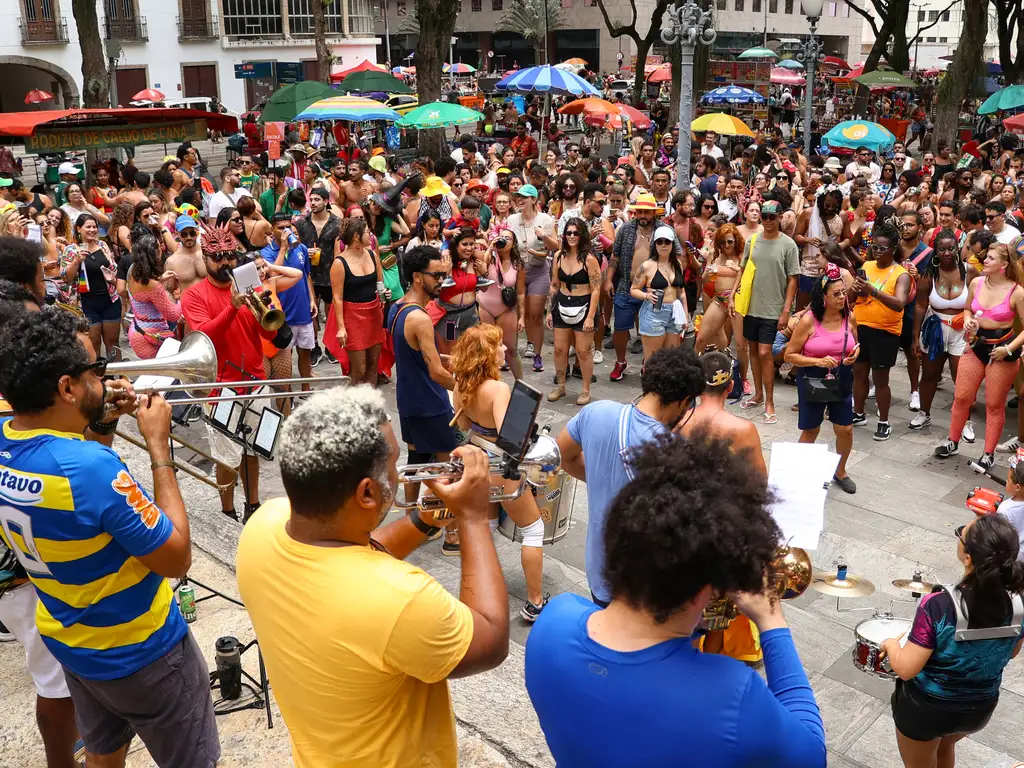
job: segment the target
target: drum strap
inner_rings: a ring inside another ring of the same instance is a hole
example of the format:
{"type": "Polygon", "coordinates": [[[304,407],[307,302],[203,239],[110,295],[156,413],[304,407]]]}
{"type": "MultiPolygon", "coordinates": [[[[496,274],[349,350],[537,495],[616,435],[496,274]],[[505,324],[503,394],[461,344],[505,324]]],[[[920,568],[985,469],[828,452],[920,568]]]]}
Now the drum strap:
{"type": "Polygon", "coordinates": [[[951,597],[957,616],[957,621],[954,638],[957,642],[979,640],[1008,638],[1020,636],[1024,617],[1024,600],[1020,594],[1012,595],[1013,618],[1008,626],[973,629],[968,628],[969,619],[963,609],[960,590],[955,587],[951,589],[945,586],[940,587],[951,597]]]}
{"type": "Polygon", "coordinates": [[[624,470],[629,481],[633,480],[635,476],[628,458],[628,451],[629,447],[628,443],[631,423],[633,414],[634,406],[631,404],[624,409],[620,414],[618,422],[618,432],[619,452],[620,458],[623,463],[624,470]]]}

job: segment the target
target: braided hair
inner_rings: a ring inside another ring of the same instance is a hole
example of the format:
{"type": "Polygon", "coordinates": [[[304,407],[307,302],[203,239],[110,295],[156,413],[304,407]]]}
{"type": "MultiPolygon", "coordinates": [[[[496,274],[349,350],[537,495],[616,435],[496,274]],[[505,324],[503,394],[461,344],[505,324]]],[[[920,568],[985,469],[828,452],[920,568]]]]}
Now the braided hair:
{"type": "Polygon", "coordinates": [[[940,268],[940,258],[937,252],[938,243],[943,240],[952,240],[956,246],[955,250],[956,256],[956,264],[960,273],[961,279],[966,279],[966,266],[961,258],[961,254],[959,246],[959,240],[954,230],[944,227],[936,232],[932,241],[936,250],[932,258],[923,264],[920,273],[924,276],[937,280],[940,268]]]}

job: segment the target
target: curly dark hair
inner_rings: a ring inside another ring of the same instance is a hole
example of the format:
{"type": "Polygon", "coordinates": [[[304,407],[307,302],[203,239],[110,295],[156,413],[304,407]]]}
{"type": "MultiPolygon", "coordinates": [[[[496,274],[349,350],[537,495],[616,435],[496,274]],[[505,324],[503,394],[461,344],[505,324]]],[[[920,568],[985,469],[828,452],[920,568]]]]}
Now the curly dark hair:
{"type": "MultiPolygon", "coordinates": [[[[8,279],[0,279],[0,301],[17,303],[20,306],[27,302],[31,302],[38,306],[40,303],[39,299],[19,282],[15,282],[8,279]]],[[[4,325],[4,320],[0,320],[0,327],[4,325]]]]}
{"type": "Polygon", "coordinates": [[[573,172],[563,173],[556,178],[554,185],[554,191],[556,199],[564,199],[564,190],[566,182],[572,182],[575,186],[575,195],[573,199],[578,201],[584,192],[585,182],[581,174],[573,172]]]}
{"type": "MultiPolygon", "coordinates": [[[[815,278],[810,293],[809,307],[812,314],[819,322],[823,320],[825,312],[825,297],[830,286],[834,283],[844,283],[842,275],[834,279],[829,279],[824,273],[822,276],[815,278]]],[[[846,317],[849,313],[849,304],[844,304],[840,314],[846,317]]]]}
{"type": "Polygon", "coordinates": [[[41,267],[41,257],[45,254],[40,244],[17,237],[5,236],[0,238],[0,278],[25,286],[34,286],[41,267]]]}
{"type": "Polygon", "coordinates": [[[642,372],[641,385],[643,394],[655,393],[660,399],[662,404],[678,403],[688,399],[692,400],[704,392],[705,384],[703,367],[693,350],[680,346],[670,348],[663,348],[654,353],[647,361],[642,372]]]}
{"type": "Polygon", "coordinates": [[[569,248],[569,244],[565,231],[572,225],[578,233],[577,248],[577,256],[581,263],[585,263],[586,256],[591,253],[591,249],[590,230],[586,223],[578,216],[573,216],[567,220],[562,235],[560,253],[565,253],[569,248]]]}
{"type": "Polygon", "coordinates": [[[435,247],[427,245],[421,245],[407,251],[404,255],[402,261],[402,271],[407,284],[412,285],[416,274],[426,271],[431,261],[440,261],[442,257],[440,250],[435,247]]]}
{"type": "Polygon", "coordinates": [[[158,241],[153,235],[147,234],[133,241],[131,269],[131,275],[138,284],[145,285],[162,275],[162,267],[158,241]]]}
{"type": "Polygon", "coordinates": [[[613,599],[622,599],[632,607],[649,612],[657,623],[664,623],[708,586],[717,591],[762,591],[766,571],[775,554],[781,534],[769,510],[773,497],[761,475],[752,467],[747,451],[735,452],[732,443],[700,431],[684,439],[672,433],[661,434],[629,452],[635,477],[617,494],[608,511],[604,535],[605,574],[613,599]]]}
{"type": "MultiPolygon", "coordinates": [[[[28,313],[23,300],[14,299],[3,294],[0,300],[0,327],[4,327],[13,322],[18,318],[28,313]]],[[[21,291],[20,287],[6,281],[0,281],[0,284],[17,287],[21,291]]]]}
{"type": "Polygon", "coordinates": [[[951,240],[955,247],[955,259],[962,279],[966,279],[966,266],[960,256],[959,238],[954,230],[947,227],[938,230],[932,239],[933,246],[935,250],[935,255],[931,258],[926,260],[919,271],[923,275],[930,276],[933,280],[937,278],[940,268],[940,260],[938,254],[938,243],[943,240],[951,240]]]}
{"type": "Polygon", "coordinates": [[[39,312],[28,312],[6,324],[0,334],[0,391],[16,413],[39,413],[54,405],[60,378],[76,368],[89,363],[88,353],[76,334],[88,333],[88,321],[62,309],[48,307],[39,312]]]}

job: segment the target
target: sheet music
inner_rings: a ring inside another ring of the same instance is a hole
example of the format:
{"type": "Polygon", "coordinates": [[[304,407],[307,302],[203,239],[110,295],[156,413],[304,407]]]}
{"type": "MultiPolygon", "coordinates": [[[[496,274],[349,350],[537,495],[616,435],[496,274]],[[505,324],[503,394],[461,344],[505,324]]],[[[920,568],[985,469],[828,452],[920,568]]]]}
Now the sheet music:
{"type": "Polygon", "coordinates": [[[768,483],[777,498],[772,507],[772,514],[782,531],[785,544],[810,550],[817,549],[820,535],[824,527],[824,507],[828,488],[839,462],[839,456],[829,451],[826,444],[783,443],[772,443],[768,483]]]}

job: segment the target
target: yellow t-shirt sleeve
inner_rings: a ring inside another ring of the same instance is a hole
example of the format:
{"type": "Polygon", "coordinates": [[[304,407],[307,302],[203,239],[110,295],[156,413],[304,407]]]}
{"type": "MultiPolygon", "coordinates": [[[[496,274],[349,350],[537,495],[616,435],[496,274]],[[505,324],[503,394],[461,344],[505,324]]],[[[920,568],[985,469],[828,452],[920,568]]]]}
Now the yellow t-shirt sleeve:
{"type": "Polygon", "coordinates": [[[384,662],[392,668],[427,683],[434,683],[445,679],[465,656],[473,637],[473,619],[470,609],[454,597],[429,575],[422,572],[409,577],[420,579],[422,583],[412,596],[395,623],[384,653],[384,662]]]}

